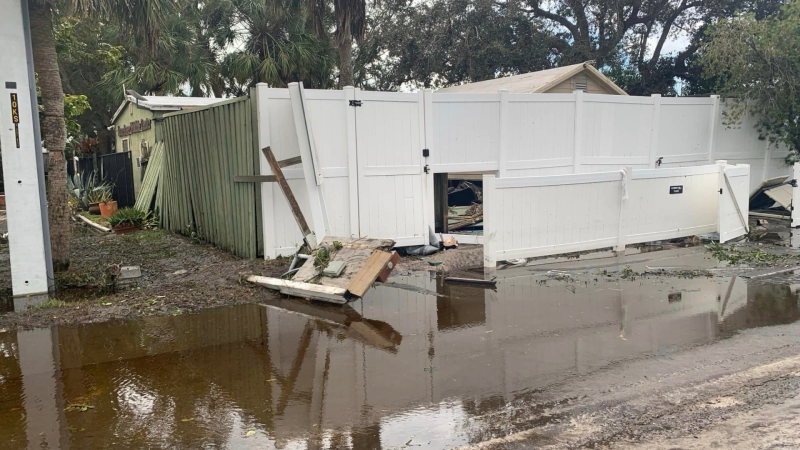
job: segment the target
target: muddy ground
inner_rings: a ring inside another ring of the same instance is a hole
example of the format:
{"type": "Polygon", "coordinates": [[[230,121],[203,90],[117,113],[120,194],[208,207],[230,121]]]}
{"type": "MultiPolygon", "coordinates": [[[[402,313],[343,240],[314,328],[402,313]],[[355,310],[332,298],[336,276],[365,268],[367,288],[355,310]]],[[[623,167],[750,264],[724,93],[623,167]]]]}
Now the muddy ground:
{"type": "Polygon", "coordinates": [[[190,239],[163,231],[142,231],[129,235],[100,234],[78,224],[73,227],[71,268],[57,275],[58,294],[49,302],[23,311],[11,312],[13,302],[10,297],[10,274],[7,245],[0,251],[0,288],[4,293],[5,313],[0,313],[0,329],[30,329],[62,324],[88,323],[153,315],[169,315],[184,314],[211,307],[256,302],[269,293],[241,281],[242,277],[252,274],[267,276],[279,276],[290,262],[283,260],[264,261],[260,259],[248,260],[235,257],[229,253],[190,239]],[[115,266],[139,266],[143,275],[139,278],[110,285],[111,270],[115,266]]]}
{"type": "MultiPolygon", "coordinates": [[[[286,258],[268,261],[242,259],[203,243],[178,235],[158,230],[144,231],[125,236],[98,233],[81,224],[74,224],[72,241],[72,265],[68,271],[57,275],[58,293],[51,301],[33,308],[13,312],[7,244],[0,245],[0,329],[25,329],[46,327],[59,324],[93,323],[122,318],[134,318],[143,316],[184,314],[212,307],[258,302],[271,293],[243,282],[241,278],[252,274],[277,277],[287,269],[290,261],[286,258]],[[113,266],[139,266],[143,275],[139,278],[110,284],[113,266]]],[[[709,250],[710,257],[718,260],[727,273],[745,274],[754,271],[766,272],[800,266],[800,251],[792,247],[788,229],[783,221],[753,221],[749,239],[709,250]]],[[[418,270],[469,278],[482,278],[482,245],[462,245],[457,249],[444,251],[425,257],[405,256],[396,269],[396,274],[408,274],[418,270]]],[[[695,237],[628,249],[628,255],[709,244],[695,237]]],[[[595,256],[608,256],[603,253],[586,252],[548,260],[531,260],[528,265],[533,270],[546,262],[593,260],[595,256]]],[[[702,268],[700,272],[677,273],[684,276],[711,275],[702,268]]],[[[657,276],[665,274],[643,269],[644,275],[657,276]]],[[[0,217],[0,227],[5,225],[4,217],[0,217]]]]}

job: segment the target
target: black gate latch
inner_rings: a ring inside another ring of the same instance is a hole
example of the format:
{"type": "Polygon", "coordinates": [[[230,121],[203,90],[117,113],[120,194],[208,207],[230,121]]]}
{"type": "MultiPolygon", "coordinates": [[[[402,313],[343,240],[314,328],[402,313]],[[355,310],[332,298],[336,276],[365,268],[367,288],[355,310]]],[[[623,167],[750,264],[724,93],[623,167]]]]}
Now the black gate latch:
{"type": "Polygon", "coordinates": [[[361,107],[362,105],[362,101],[360,100],[349,100],[349,106],[354,107],[361,107]]]}

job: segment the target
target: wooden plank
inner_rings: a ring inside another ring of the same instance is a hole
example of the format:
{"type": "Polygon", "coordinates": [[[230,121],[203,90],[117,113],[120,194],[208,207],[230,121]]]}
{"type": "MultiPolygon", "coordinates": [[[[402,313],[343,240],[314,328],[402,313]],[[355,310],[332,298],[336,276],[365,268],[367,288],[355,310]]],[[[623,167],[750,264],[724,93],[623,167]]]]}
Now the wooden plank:
{"type": "Polygon", "coordinates": [[[269,146],[262,149],[262,150],[279,185],[286,198],[294,217],[298,224],[304,237],[312,233],[290,188],[270,147],[269,146]]]}
{"type": "Polygon", "coordinates": [[[445,283],[450,283],[469,284],[481,287],[492,287],[496,286],[496,280],[490,280],[478,279],[455,277],[445,277],[445,283]]]}
{"type": "Polygon", "coordinates": [[[381,272],[378,277],[378,280],[382,282],[386,282],[389,277],[391,273],[398,263],[400,259],[400,256],[397,251],[393,251],[391,255],[391,260],[381,272]]]}
{"type": "Polygon", "coordinates": [[[278,162],[278,165],[282,168],[302,163],[302,160],[300,156],[296,156],[291,158],[285,159],[278,162]]]}
{"type": "Polygon", "coordinates": [[[237,175],[233,177],[235,183],[252,183],[273,182],[277,182],[277,178],[272,175],[237,175]]]}
{"type": "Polygon", "coordinates": [[[375,281],[379,275],[390,261],[392,257],[391,253],[380,250],[377,250],[372,253],[366,263],[353,278],[348,285],[347,290],[350,294],[356,297],[362,297],[375,281]]]}
{"type": "Polygon", "coordinates": [[[341,304],[347,303],[346,290],[342,288],[326,286],[320,285],[266,277],[252,275],[246,278],[248,282],[279,291],[286,294],[308,299],[319,300],[341,304]]]}

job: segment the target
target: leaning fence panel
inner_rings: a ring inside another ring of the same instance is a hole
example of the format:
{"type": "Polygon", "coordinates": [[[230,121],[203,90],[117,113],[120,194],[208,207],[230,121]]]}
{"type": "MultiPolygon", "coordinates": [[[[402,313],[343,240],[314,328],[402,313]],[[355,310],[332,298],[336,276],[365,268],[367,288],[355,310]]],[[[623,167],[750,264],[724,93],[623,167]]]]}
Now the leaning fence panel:
{"type": "Polygon", "coordinates": [[[164,115],[164,152],[156,202],[164,228],[203,240],[243,257],[254,258],[257,253],[255,189],[254,183],[235,182],[234,177],[258,175],[253,148],[252,117],[249,97],[242,97],[201,108],[164,115]]]}

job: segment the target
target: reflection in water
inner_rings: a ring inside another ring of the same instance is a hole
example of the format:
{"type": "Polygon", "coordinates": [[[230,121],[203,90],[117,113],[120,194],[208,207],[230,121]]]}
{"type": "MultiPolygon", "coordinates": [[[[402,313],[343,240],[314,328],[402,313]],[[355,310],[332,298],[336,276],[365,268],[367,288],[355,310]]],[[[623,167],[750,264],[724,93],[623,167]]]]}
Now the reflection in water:
{"type": "Polygon", "coordinates": [[[514,427],[486,419],[508,405],[575,374],[591,372],[618,360],[653,354],[676,347],[708,342],[745,328],[792,322],[800,318],[797,295],[787,286],[749,285],[740,279],[662,279],[639,281],[558,282],[531,275],[501,280],[495,292],[465,285],[447,285],[425,273],[396,279],[419,290],[376,287],[361,301],[342,307],[287,300],[265,300],[265,305],[248,305],[204,311],[198,314],[0,334],[0,437],[6,448],[343,448],[373,449],[415,445],[431,449],[473,443],[508,433],[514,427]]]}

